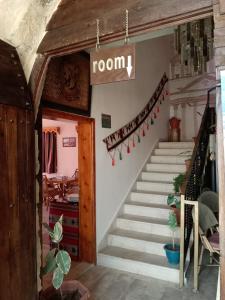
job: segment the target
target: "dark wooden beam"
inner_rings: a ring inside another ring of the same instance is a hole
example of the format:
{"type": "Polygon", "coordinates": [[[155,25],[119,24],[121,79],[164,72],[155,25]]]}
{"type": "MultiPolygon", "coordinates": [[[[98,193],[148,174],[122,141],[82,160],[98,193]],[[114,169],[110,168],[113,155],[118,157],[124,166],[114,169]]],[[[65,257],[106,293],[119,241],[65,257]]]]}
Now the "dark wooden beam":
{"type": "Polygon", "coordinates": [[[199,1],[191,0],[187,1],[177,0],[130,0],[126,1],[120,0],[116,1],[108,0],[84,0],[80,1],[67,1],[60,5],[49,23],[47,32],[38,49],[38,53],[48,53],[54,55],[64,53],[76,47],[81,44],[85,47],[94,45],[96,38],[96,19],[100,19],[101,40],[106,42],[118,39],[123,38],[124,34],[124,29],[125,9],[129,10],[129,30],[131,35],[135,35],[153,30],[160,29],[170,26],[182,23],[195,19],[203,18],[212,14],[212,0],[205,0],[199,1]]]}

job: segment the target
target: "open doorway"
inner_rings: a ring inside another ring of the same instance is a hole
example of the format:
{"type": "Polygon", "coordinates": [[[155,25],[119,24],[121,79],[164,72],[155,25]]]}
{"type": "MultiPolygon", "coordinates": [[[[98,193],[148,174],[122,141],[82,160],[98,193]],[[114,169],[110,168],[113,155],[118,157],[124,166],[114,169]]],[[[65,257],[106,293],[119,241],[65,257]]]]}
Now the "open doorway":
{"type": "MultiPolygon", "coordinates": [[[[75,278],[88,269],[96,260],[95,207],[95,176],[94,147],[94,120],[89,118],[82,117],[46,108],[42,110],[42,212],[42,223],[47,223],[51,228],[63,213],[63,239],[60,246],[70,254],[72,261],[72,265],[70,274],[71,278],[75,278]]],[[[49,250],[52,246],[47,231],[42,226],[42,258],[44,258],[49,250]]],[[[46,277],[42,285],[46,287],[51,284],[50,277],[46,277]]]]}

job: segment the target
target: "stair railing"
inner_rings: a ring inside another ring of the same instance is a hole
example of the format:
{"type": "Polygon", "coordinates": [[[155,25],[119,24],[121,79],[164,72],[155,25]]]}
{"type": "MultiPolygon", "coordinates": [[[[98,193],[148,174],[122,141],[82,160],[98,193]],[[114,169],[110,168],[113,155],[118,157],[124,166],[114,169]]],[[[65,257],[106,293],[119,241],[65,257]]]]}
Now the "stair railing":
{"type": "Polygon", "coordinates": [[[154,124],[154,120],[157,116],[158,111],[159,113],[159,106],[165,99],[168,94],[168,90],[164,87],[168,81],[168,76],[164,73],[154,93],[140,113],[132,120],[122,127],[103,139],[103,141],[106,145],[107,150],[110,155],[112,159],[112,165],[115,165],[114,158],[116,151],[122,147],[123,143],[127,146],[127,152],[130,152],[129,144],[129,139],[132,134],[136,134],[140,143],[140,136],[137,133],[138,131],[140,135],[140,128],[145,136],[144,130],[144,126],[146,125],[146,128],[149,129],[149,122],[151,126],[154,124]],[[125,143],[126,140],[128,143],[125,143]]]}
{"type": "MultiPolygon", "coordinates": [[[[204,182],[204,175],[207,158],[208,149],[209,143],[209,136],[215,128],[213,123],[215,119],[215,110],[209,107],[210,102],[210,98],[211,92],[215,90],[216,86],[208,90],[207,98],[207,102],[203,116],[191,159],[191,163],[187,172],[186,179],[181,191],[181,209],[180,232],[180,287],[184,286],[184,270],[188,251],[190,242],[191,235],[193,227],[192,213],[192,209],[194,206],[194,213],[197,220],[198,214],[197,200],[201,192],[204,182]]],[[[194,289],[197,290],[198,288],[198,227],[195,226],[194,235],[194,239],[195,243],[194,248],[194,289]]]]}

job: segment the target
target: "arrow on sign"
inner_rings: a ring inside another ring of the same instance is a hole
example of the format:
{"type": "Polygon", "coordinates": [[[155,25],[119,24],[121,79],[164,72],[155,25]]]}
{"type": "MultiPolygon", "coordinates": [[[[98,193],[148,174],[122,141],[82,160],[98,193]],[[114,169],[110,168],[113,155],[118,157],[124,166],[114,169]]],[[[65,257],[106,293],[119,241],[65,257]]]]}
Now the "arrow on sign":
{"type": "Polygon", "coordinates": [[[127,58],[127,69],[126,67],[129,78],[131,76],[132,68],[133,68],[132,65],[132,57],[130,54],[127,58]]]}

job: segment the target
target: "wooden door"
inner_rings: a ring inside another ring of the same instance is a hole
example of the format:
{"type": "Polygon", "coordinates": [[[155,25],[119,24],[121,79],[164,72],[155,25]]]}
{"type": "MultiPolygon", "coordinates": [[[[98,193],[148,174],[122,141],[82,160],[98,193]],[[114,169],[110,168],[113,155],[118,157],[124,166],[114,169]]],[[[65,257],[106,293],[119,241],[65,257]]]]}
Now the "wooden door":
{"type": "Polygon", "coordinates": [[[16,50],[9,45],[0,41],[0,210],[1,214],[0,221],[0,299],[15,300],[32,300],[36,299],[37,292],[36,247],[36,219],[34,189],[34,172],[35,168],[34,161],[34,118],[28,90],[27,89],[26,82],[16,50]]]}
{"type": "Polygon", "coordinates": [[[96,231],[95,196],[95,156],[94,133],[94,120],[85,119],[84,121],[78,122],[78,135],[79,139],[78,152],[79,177],[80,193],[80,232],[79,230],[80,238],[80,259],[87,262],[92,263],[96,263],[96,231]]]}

